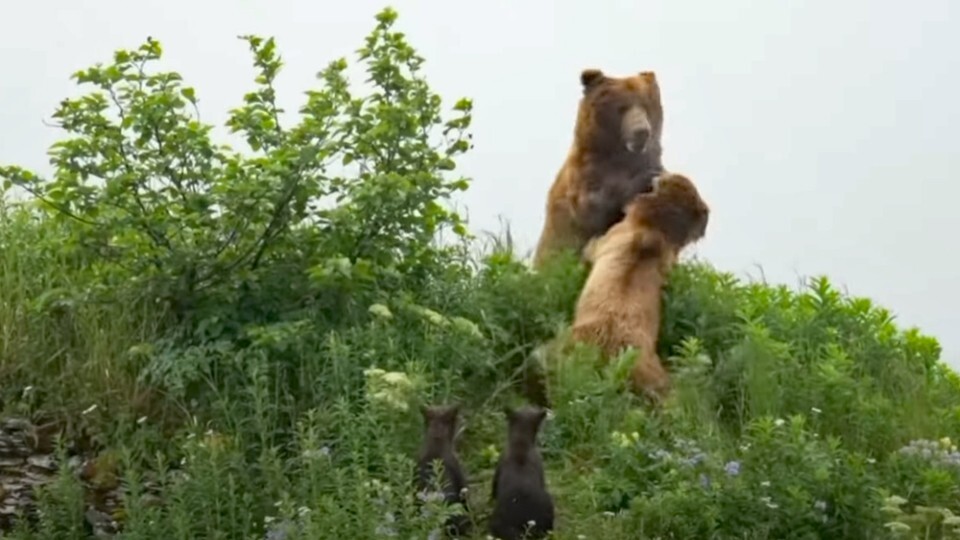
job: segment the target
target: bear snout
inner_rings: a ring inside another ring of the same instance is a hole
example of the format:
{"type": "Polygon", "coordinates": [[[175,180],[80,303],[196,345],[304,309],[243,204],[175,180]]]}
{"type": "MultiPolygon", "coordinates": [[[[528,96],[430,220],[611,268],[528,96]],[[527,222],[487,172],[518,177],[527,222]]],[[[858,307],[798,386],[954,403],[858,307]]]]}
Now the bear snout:
{"type": "Polygon", "coordinates": [[[639,129],[631,133],[626,142],[627,149],[631,152],[643,151],[649,138],[650,133],[649,130],[643,129],[639,129]]]}
{"type": "Polygon", "coordinates": [[[651,134],[651,126],[646,112],[640,107],[634,106],[627,110],[623,117],[622,122],[621,129],[624,140],[624,144],[628,151],[633,152],[641,152],[645,149],[651,134]]]}

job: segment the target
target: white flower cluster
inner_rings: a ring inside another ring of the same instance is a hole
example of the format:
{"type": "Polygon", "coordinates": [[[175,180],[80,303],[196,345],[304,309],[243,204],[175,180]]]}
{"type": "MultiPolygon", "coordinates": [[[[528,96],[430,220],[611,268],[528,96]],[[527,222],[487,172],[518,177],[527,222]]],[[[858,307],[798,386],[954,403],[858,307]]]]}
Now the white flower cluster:
{"type": "Polygon", "coordinates": [[[899,452],[904,455],[920,457],[928,461],[938,464],[948,466],[960,466],[960,453],[949,437],[944,437],[938,441],[923,439],[912,440],[908,445],[901,448],[899,452]]]}

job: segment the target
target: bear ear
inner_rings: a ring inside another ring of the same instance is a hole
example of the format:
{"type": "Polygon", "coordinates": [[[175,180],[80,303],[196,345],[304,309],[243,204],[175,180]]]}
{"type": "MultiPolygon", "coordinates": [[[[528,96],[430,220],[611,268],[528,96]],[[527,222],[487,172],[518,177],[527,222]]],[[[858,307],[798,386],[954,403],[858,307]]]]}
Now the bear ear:
{"type": "Polygon", "coordinates": [[[639,76],[647,81],[652,83],[657,82],[656,75],[654,71],[641,71],[637,73],[639,76]]]}
{"type": "Polygon", "coordinates": [[[591,88],[606,78],[602,71],[598,69],[589,68],[582,71],[580,77],[580,81],[584,89],[587,90],[591,88]]]}
{"type": "Polygon", "coordinates": [[[451,418],[455,419],[459,416],[462,407],[460,402],[454,402],[449,405],[448,410],[448,414],[451,418]]]}

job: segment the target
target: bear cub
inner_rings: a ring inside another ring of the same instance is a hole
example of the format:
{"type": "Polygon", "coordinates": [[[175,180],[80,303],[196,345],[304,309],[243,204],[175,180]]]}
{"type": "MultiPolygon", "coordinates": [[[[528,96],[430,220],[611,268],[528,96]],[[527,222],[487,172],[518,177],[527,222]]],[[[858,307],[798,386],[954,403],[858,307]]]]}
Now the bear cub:
{"type": "Polygon", "coordinates": [[[421,406],[420,410],[425,422],[425,435],[415,470],[416,486],[419,495],[426,496],[434,484],[434,460],[440,460],[443,465],[442,493],[445,503],[449,505],[461,505],[465,513],[452,516],[445,523],[447,535],[455,536],[467,534],[471,528],[471,521],[467,513],[467,500],[466,495],[467,479],[454,447],[454,442],[459,411],[459,405],[447,406],[421,406]]]}
{"type": "Polygon", "coordinates": [[[571,332],[573,339],[598,345],[607,357],[615,356],[628,346],[634,346],[639,352],[630,376],[633,390],[659,404],[669,389],[669,377],[656,352],[661,320],[661,294],[668,274],[683,247],[704,237],[709,217],[709,208],[700,196],[694,184],[681,174],[665,173],[654,178],[653,191],[635,196],[624,208],[625,217],[602,236],[591,241],[584,249],[584,256],[592,265],[577,304],[571,332]]]}
{"type": "Polygon", "coordinates": [[[546,409],[529,406],[517,409],[505,409],[508,427],[507,445],[499,460],[494,474],[492,495],[495,502],[494,510],[490,520],[490,534],[502,540],[513,540],[522,538],[543,539],[554,527],[554,506],[552,498],[547,490],[542,457],[537,447],[537,434],[546,415],[546,409]]]}

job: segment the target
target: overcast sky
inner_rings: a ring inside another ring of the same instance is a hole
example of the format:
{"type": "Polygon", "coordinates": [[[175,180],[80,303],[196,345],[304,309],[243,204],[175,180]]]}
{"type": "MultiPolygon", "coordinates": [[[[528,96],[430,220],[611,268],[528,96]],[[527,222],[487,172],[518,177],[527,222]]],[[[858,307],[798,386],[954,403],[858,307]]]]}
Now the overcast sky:
{"type": "MultiPolygon", "coordinates": [[[[867,296],[894,311],[901,326],[915,325],[940,339],[948,363],[960,367],[960,337],[955,330],[960,293],[956,231],[960,231],[960,215],[955,210],[960,192],[960,2],[945,0],[890,1],[648,0],[589,2],[566,0],[483,1],[410,0],[393,2],[400,15],[398,26],[427,60],[425,69],[432,85],[450,104],[463,95],[475,99],[474,152],[461,161],[461,170],[475,179],[465,199],[473,231],[500,229],[500,218],[508,221],[521,248],[532,249],[541,228],[545,195],[571,143],[581,69],[595,66],[614,76],[654,69],[660,81],[665,110],[664,161],[668,168],[691,175],[714,210],[706,239],[693,251],[719,268],[772,281],[796,285],[803,276],[825,274],[852,294],[867,296]]],[[[313,1],[299,0],[36,0],[7,7],[0,46],[0,161],[48,171],[46,150],[59,134],[43,124],[61,99],[75,92],[69,74],[110,56],[116,48],[135,48],[150,34],[165,46],[165,67],[177,70],[198,90],[204,120],[220,123],[251,86],[250,56],[237,34],[275,35],[286,64],[279,87],[282,104],[293,111],[326,63],[359,48],[386,0],[313,1]]]]}

